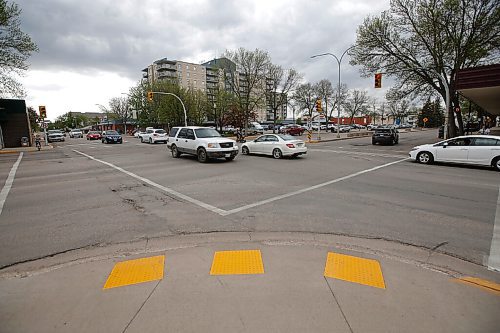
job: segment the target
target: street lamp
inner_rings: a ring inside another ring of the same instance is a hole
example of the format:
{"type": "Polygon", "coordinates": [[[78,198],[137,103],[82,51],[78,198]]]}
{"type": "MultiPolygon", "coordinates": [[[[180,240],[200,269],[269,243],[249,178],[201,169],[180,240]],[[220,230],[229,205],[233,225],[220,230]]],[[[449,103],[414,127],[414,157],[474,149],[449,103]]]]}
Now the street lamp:
{"type": "Polygon", "coordinates": [[[175,94],[166,92],[153,92],[155,91],[151,92],[154,94],[169,95],[176,97],[180,102],[183,108],[184,114],[185,125],[187,128],[187,113],[185,107],[185,106],[180,97],[175,94]]]}
{"type": "Polygon", "coordinates": [[[310,57],[313,58],[329,55],[331,56],[337,61],[338,65],[338,95],[337,106],[338,110],[337,129],[337,138],[340,138],[340,108],[341,76],[341,63],[344,56],[348,51],[354,47],[354,45],[345,50],[340,57],[340,60],[338,57],[331,53],[325,53],[312,56],[310,57]]]}

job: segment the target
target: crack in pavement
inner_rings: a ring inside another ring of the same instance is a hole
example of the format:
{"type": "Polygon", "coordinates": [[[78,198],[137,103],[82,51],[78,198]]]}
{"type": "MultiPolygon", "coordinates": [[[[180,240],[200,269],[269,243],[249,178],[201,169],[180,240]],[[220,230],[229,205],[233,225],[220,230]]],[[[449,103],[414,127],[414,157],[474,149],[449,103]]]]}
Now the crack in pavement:
{"type": "Polygon", "coordinates": [[[347,325],[348,326],[351,333],[355,333],[354,332],[343,310],[330,285],[326,277],[324,277],[326,283],[337,305],[347,325]]]}
{"type": "Polygon", "coordinates": [[[159,280],[158,282],[145,300],[137,311],[133,316],[129,322],[123,330],[122,333],[125,333],[131,324],[137,316],[147,302],[155,291],[158,286],[162,280],[159,280]]]}

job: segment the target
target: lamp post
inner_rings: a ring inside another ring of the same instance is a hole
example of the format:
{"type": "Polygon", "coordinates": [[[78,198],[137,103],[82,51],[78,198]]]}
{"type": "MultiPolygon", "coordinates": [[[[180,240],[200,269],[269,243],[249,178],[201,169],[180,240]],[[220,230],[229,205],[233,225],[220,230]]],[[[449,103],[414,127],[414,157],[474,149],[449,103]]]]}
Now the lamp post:
{"type": "Polygon", "coordinates": [[[313,58],[329,55],[331,56],[337,61],[338,65],[338,94],[337,107],[338,111],[337,128],[337,138],[340,138],[340,102],[341,82],[341,63],[344,56],[348,51],[354,47],[354,45],[345,50],[340,57],[340,60],[338,57],[331,53],[325,53],[312,56],[310,57],[313,58]]]}

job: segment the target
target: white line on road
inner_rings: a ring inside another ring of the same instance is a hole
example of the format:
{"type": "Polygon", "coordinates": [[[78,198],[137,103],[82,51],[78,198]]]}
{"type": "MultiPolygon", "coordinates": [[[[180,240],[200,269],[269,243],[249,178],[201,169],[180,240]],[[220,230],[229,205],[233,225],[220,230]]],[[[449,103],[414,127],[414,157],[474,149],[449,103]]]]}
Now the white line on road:
{"type": "Polygon", "coordinates": [[[227,211],[195,199],[169,188],[154,182],[146,178],[137,175],[122,168],[79,151],[73,150],[74,152],[115,169],[132,177],[163,191],[191,203],[220,215],[225,216],[240,212],[252,208],[273,202],[279,200],[300,194],[333,184],[339,182],[367,173],[381,169],[408,160],[407,158],[381,165],[332,180],[319,184],[302,189],[277,196],[261,201],[260,201],[227,211]]]}
{"type": "Polygon", "coordinates": [[[362,152],[342,151],[337,150],[321,149],[309,149],[309,151],[327,152],[331,153],[335,153],[351,155],[360,155],[378,157],[380,157],[401,158],[402,156],[400,153],[399,155],[393,154],[386,154],[374,153],[362,152]]]}
{"type": "Polygon", "coordinates": [[[500,271],[500,185],[499,187],[499,192],[497,202],[493,233],[489,256],[488,261],[488,268],[492,270],[500,271]]]}
{"type": "Polygon", "coordinates": [[[114,165],[108,162],[103,161],[81,152],[76,150],[72,150],[75,152],[88,158],[108,166],[128,175],[134,178],[152,186],[165,192],[196,205],[218,214],[223,215],[226,211],[205,203],[198,200],[185,195],[169,188],[156,183],[150,180],[143,177],[137,175],[124,169],[114,165]]]}
{"type": "Polygon", "coordinates": [[[409,159],[408,158],[384,164],[379,166],[364,170],[342,177],[319,184],[299,190],[271,198],[251,204],[227,211],[222,215],[227,215],[243,211],[244,210],[273,202],[279,200],[300,194],[333,184],[339,182],[367,173],[399,163],[400,163],[409,159]]]}
{"type": "Polygon", "coordinates": [[[0,216],[4,208],[3,207],[4,205],[13,183],[17,169],[20,163],[23,156],[23,152],[21,152],[17,160],[12,167],[9,173],[8,177],[2,190],[0,193],[0,216]]]}

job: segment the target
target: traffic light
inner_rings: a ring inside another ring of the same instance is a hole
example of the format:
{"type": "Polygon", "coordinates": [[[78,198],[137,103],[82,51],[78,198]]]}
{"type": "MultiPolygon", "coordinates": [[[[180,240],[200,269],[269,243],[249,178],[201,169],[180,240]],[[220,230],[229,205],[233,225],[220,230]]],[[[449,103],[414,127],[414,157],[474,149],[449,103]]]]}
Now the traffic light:
{"type": "Polygon", "coordinates": [[[318,113],[322,113],[322,104],[320,99],[319,99],[317,100],[316,101],[316,110],[318,113]]]}
{"type": "Polygon", "coordinates": [[[381,84],[382,78],[382,73],[376,73],[375,76],[375,88],[381,88],[382,82],[381,84]]]}
{"type": "Polygon", "coordinates": [[[39,114],[41,119],[42,117],[42,119],[46,118],[46,110],[45,106],[39,106],[39,114]]]}
{"type": "Polygon", "coordinates": [[[150,102],[154,101],[153,100],[153,93],[152,91],[148,91],[147,94],[147,100],[150,102]]]}

